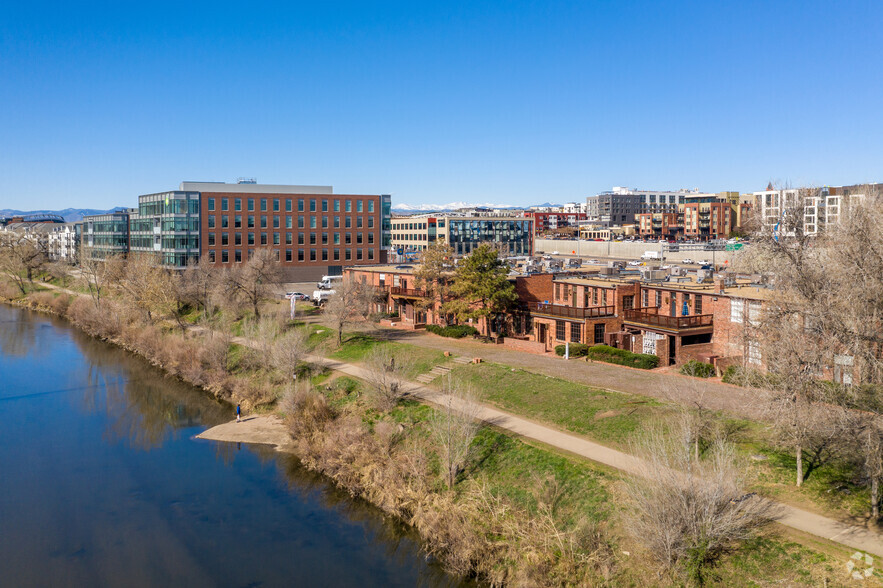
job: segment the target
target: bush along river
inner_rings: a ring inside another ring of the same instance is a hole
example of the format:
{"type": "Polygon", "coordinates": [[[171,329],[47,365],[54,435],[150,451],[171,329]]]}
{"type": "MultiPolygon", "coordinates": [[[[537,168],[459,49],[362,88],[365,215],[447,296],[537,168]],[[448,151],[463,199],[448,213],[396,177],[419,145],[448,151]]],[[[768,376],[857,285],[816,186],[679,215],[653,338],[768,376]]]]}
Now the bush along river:
{"type": "Polygon", "coordinates": [[[145,361],[121,349],[89,337],[60,320],[0,304],[0,585],[19,586],[420,586],[465,586],[423,555],[416,536],[366,503],[352,499],[325,479],[302,468],[294,458],[263,447],[198,440],[193,437],[210,426],[232,419],[233,410],[194,388],[167,377],[145,361]]]}

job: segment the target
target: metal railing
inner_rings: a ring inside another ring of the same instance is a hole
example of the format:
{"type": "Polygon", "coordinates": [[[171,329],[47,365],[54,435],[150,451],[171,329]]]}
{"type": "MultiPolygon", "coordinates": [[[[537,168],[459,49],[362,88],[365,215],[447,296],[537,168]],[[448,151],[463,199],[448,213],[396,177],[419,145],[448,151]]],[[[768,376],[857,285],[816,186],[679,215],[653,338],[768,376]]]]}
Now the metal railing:
{"type": "Polygon", "coordinates": [[[615,306],[605,306],[582,308],[551,304],[531,302],[527,306],[528,310],[537,314],[544,314],[558,317],[582,319],[615,316],[615,306]]]}
{"type": "Polygon", "coordinates": [[[625,310],[623,313],[623,321],[676,330],[703,327],[708,327],[713,325],[713,315],[708,314],[689,316],[670,316],[657,314],[655,309],[637,309],[625,310]]]}

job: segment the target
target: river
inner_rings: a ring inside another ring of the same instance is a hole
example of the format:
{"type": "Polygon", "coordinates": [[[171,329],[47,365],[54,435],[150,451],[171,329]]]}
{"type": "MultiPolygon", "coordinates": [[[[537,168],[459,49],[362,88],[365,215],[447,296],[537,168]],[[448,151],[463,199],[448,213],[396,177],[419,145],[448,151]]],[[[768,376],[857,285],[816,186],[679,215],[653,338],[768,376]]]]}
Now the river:
{"type": "Polygon", "coordinates": [[[303,469],[295,459],[262,447],[197,440],[195,434],[232,417],[232,410],[198,390],[166,377],[141,359],[111,345],[96,340],[51,317],[0,305],[0,585],[11,586],[426,586],[464,586],[426,558],[413,534],[363,501],[354,500],[321,477],[303,469]]]}

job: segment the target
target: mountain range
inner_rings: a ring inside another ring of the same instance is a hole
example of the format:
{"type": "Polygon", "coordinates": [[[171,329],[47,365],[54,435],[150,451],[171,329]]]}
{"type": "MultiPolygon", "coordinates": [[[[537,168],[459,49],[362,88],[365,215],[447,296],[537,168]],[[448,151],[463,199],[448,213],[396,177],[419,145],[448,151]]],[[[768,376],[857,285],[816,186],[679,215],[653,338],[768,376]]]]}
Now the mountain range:
{"type": "Polygon", "coordinates": [[[83,216],[90,215],[101,214],[124,209],[124,207],[118,207],[109,210],[91,209],[68,208],[61,210],[40,210],[26,211],[10,209],[0,209],[0,217],[24,216],[42,214],[53,214],[61,216],[68,222],[77,222],[82,220],[83,216]]]}

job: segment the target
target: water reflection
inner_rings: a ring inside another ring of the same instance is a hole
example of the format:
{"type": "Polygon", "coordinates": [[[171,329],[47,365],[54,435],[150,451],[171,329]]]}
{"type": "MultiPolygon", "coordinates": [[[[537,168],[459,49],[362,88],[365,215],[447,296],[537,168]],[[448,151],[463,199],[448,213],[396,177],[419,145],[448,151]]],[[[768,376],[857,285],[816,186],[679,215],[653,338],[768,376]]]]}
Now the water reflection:
{"type": "Polygon", "coordinates": [[[167,377],[140,358],[89,337],[53,319],[0,306],[0,341],[15,342],[12,354],[0,345],[0,406],[16,417],[5,421],[0,434],[0,561],[4,562],[1,585],[240,586],[244,585],[405,586],[466,586],[426,559],[413,532],[362,501],[354,500],[325,479],[304,469],[294,458],[265,447],[195,440],[192,436],[204,427],[231,419],[231,410],[201,391],[167,377]]]}

